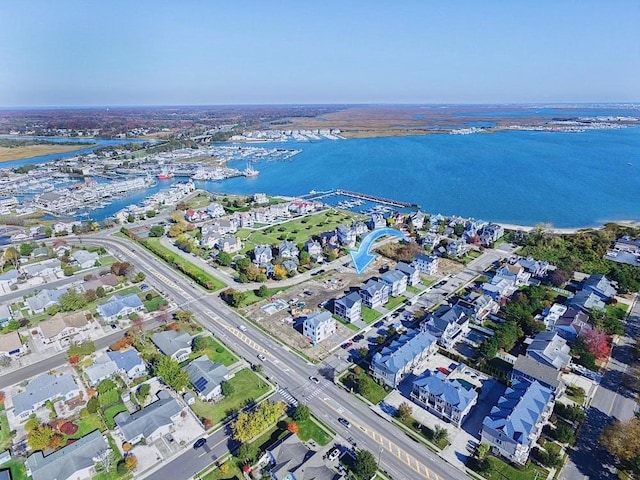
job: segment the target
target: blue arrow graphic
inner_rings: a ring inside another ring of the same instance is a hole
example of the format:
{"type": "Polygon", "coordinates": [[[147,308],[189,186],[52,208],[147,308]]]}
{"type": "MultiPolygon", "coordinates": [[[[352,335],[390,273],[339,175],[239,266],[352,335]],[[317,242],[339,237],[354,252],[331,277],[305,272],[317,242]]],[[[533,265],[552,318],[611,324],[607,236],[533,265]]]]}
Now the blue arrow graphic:
{"type": "Polygon", "coordinates": [[[358,249],[351,249],[349,252],[351,257],[357,274],[361,274],[376,257],[377,255],[369,252],[370,248],[376,240],[384,236],[392,236],[401,238],[407,241],[407,237],[399,230],[387,227],[376,229],[370,232],[362,239],[358,249]]]}

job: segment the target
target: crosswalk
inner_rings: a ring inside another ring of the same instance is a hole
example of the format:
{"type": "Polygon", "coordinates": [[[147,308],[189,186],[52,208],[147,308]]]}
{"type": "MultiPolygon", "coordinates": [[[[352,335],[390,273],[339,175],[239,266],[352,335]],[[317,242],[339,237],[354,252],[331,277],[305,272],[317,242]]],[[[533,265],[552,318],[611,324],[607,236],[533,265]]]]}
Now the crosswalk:
{"type": "Polygon", "coordinates": [[[279,388],[281,389],[278,389],[278,393],[286,400],[288,404],[292,406],[297,407],[299,403],[290,393],[287,389],[283,388],[279,388]]]}

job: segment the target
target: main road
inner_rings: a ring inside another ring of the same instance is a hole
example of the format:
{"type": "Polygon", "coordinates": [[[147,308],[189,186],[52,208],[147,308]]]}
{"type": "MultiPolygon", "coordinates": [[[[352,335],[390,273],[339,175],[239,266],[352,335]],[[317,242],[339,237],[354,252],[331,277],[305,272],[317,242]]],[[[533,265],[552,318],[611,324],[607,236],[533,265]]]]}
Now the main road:
{"type": "MultiPolygon", "coordinates": [[[[306,404],[328,425],[343,436],[351,437],[358,447],[367,449],[380,458],[380,466],[392,475],[395,480],[416,480],[422,478],[431,480],[467,478],[466,474],[447,463],[424,446],[409,437],[389,421],[378,416],[365,404],[335,384],[330,373],[307,362],[293,352],[285,345],[279,344],[258,329],[250,328],[243,332],[238,327],[247,323],[244,319],[224,304],[216,294],[207,294],[144,249],[123,239],[98,235],[83,238],[86,243],[94,243],[105,247],[122,260],[129,261],[147,276],[146,282],[168,295],[179,305],[192,311],[201,324],[247,360],[252,361],[261,353],[267,357],[264,367],[265,373],[281,389],[285,389],[300,402],[306,404]],[[349,431],[336,420],[340,417],[347,417],[353,426],[349,431]],[[323,377],[319,386],[309,381],[309,376],[323,377]]],[[[152,479],[171,478],[187,478],[211,463],[211,458],[199,451],[187,449],[183,454],[168,463],[151,475],[152,479]]],[[[76,242],[80,240],[68,237],[67,242],[76,242]]]]}

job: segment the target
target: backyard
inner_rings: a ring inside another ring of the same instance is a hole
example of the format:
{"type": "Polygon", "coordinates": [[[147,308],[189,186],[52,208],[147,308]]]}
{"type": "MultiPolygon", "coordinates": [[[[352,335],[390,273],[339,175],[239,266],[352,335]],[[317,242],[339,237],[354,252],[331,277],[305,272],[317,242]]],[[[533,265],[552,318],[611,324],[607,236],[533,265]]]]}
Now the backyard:
{"type": "Polygon", "coordinates": [[[362,305],[361,309],[361,313],[363,321],[368,324],[372,324],[382,316],[383,315],[379,312],[363,305],[362,305]]]}
{"type": "Polygon", "coordinates": [[[202,350],[195,352],[195,351],[190,354],[188,362],[205,354],[212,362],[221,364],[227,366],[231,365],[238,361],[238,358],[214,339],[206,336],[207,347],[202,350]]]}
{"type": "Polygon", "coordinates": [[[255,373],[248,369],[243,369],[236,373],[235,375],[229,382],[233,389],[232,393],[218,402],[214,403],[204,402],[198,399],[192,407],[193,411],[199,416],[210,420],[214,426],[225,418],[231,413],[239,410],[248,403],[255,400],[269,391],[270,387],[259,377],[255,373]]]}
{"type": "Polygon", "coordinates": [[[537,480],[544,479],[548,476],[548,471],[541,467],[535,465],[531,462],[528,462],[526,466],[519,468],[513,467],[496,457],[489,455],[487,457],[490,466],[488,470],[480,474],[489,480],[537,480]]]}

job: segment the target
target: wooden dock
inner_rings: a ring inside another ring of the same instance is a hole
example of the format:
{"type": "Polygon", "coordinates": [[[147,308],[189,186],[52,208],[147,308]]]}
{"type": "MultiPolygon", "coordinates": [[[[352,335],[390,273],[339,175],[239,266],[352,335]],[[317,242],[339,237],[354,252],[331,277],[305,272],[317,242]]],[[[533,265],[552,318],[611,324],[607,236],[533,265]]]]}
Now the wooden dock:
{"type": "Polygon", "coordinates": [[[418,204],[400,201],[372,195],[349,191],[338,189],[334,192],[336,194],[373,202],[404,208],[421,208],[418,204]]]}

